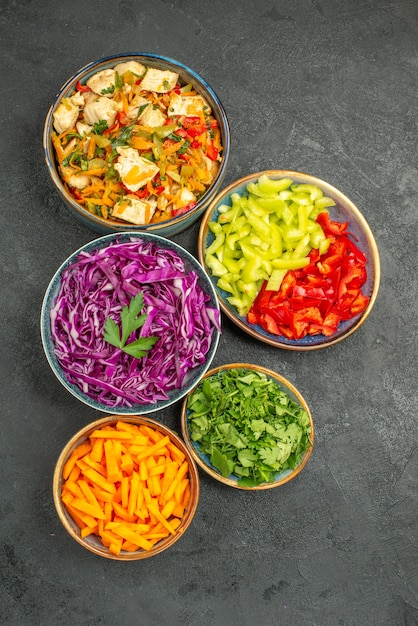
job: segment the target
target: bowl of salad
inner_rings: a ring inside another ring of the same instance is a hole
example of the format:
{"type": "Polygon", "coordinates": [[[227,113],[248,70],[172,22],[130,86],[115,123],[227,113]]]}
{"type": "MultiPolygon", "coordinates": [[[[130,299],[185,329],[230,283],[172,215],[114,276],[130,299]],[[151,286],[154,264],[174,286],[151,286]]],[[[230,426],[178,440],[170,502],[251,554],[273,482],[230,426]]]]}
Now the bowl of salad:
{"type": "Polygon", "coordinates": [[[60,520],[71,537],[83,547],[96,555],[113,560],[130,561],[148,558],[159,554],[170,547],[182,537],[192,521],[198,505],[200,485],[197,467],[183,441],[169,428],[145,416],[108,416],[100,418],[81,429],[68,441],[57,460],[53,477],[53,495],[55,507],[60,520]]]}
{"type": "Polygon", "coordinates": [[[115,232],[143,230],[164,236],[170,236],[184,230],[201,216],[219,189],[225,174],[230,152],[230,132],[227,116],[220,100],[210,85],[193,70],[175,60],[151,53],[142,52],[119,54],[102,58],[85,65],[63,84],[49,109],[44,126],[43,142],[46,164],[54,186],[71,213],[89,227],[100,234],[115,232]]]}
{"type": "Polygon", "coordinates": [[[270,170],[246,176],[229,185],[212,201],[201,222],[198,245],[199,260],[208,273],[215,289],[223,312],[242,330],[256,339],[279,348],[305,351],[328,347],[338,343],[352,334],[364,323],[371,311],[378,293],[380,281],[380,257],[373,234],[364,216],[349,198],[330,184],[312,175],[286,170],[270,170]]]}
{"type": "Polygon", "coordinates": [[[306,402],[295,386],[278,373],[258,365],[245,363],[233,363],[210,369],[183,401],[181,419],[182,434],[190,453],[200,467],[208,474],[225,485],[244,490],[263,490],[281,486],[296,477],[306,465],[312,454],[314,439],[314,427],[311,412],[306,402]]]}
{"type": "Polygon", "coordinates": [[[104,413],[124,415],[155,412],[181,399],[200,379],[208,369],[216,352],[221,331],[219,306],[213,286],[197,260],[182,247],[168,239],[149,233],[138,232],[106,235],[82,246],[61,264],[48,285],[41,308],[41,336],[45,355],[57,379],[75,397],[87,405],[104,413]]]}

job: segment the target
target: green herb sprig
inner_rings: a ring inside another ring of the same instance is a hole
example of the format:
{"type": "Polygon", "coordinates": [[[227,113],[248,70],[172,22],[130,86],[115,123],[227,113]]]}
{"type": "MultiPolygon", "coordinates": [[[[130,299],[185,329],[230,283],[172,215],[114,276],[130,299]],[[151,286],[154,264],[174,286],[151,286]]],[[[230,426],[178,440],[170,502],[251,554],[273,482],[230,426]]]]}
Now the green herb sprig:
{"type": "Polygon", "coordinates": [[[158,337],[148,336],[150,337],[142,337],[127,344],[126,342],[133,332],[143,326],[147,318],[147,314],[140,314],[143,308],[144,300],[142,292],[141,292],[131,299],[130,304],[123,307],[120,315],[121,319],[121,331],[116,323],[112,318],[108,317],[105,322],[104,333],[104,340],[128,354],[138,359],[145,355],[153,346],[158,341],[158,337]]]}
{"type": "Polygon", "coordinates": [[[98,122],[95,122],[93,125],[92,132],[93,134],[102,135],[104,131],[108,129],[108,125],[106,120],[103,119],[98,122]]]}

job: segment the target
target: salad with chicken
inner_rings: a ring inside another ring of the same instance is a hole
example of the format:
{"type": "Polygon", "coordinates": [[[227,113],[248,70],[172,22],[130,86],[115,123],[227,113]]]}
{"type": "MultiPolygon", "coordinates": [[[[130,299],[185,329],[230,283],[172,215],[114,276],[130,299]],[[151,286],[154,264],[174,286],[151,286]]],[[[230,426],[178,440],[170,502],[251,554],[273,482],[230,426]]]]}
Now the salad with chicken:
{"type": "Polygon", "coordinates": [[[61,179],[71,196],[88,211],[102,218],[139,225],[164,221],[185,213],[194,207],[216,178],[222,158],[221,134],[218,124],[207,101],[189,84],[181,85],[177,73],[145,66],[136,60],[116,64],[112,69],[104,69],[91,76],[84,85],[78,82],[73,93],[62,100],[54,112],[52,139],[61,179]]]}

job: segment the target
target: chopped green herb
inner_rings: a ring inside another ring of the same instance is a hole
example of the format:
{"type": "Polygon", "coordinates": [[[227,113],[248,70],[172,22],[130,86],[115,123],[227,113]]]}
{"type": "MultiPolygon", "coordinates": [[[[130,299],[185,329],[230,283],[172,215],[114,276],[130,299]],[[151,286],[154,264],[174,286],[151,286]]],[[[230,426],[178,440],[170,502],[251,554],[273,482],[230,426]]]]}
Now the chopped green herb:
{"type": "Polygon", "coordinates": [[[140,358],[146,354],[158,340],[158,337],[142,337],[127,344],[127,341],[134,331],[142,327],[147,319],[147,314],[140,314],[144,303],[142,291],[131,300],[129,305],[123,307],[121,313],[121,331],[116,323],[112,318],[108,317],[105,322],[104,337],[105,341],[136,358],[140,358]]]}
{"type": "Polygon", "coordinates": [[[106,120],[99,120],[101,121],[93,123],[92,133],[99,135],[102,135],[104,131],[108,129],[108,126],[106,120]]]}
{"type": "Polygon", "coordinates": [[[150,103],[147,103],[143,104],[139,107],[138,112],[136,116],[136,120],[138,120],[142,113],[149,104],[150,103]]]}
{"type": "Polygon", "coordinates": [[[101,95],[112,94],[115,90],[115,85],[110,85],[110,86],[101,90],[101,95]]]}
{"type": "Polygon", "coordinates": [[[105,179],[108,180],[112,180],[117,179],[119,178],[119,174],[115,168],[113,163],[113,161],[105,174],[105,179]]]}
{"type": "Polygon", "coordinates": [[[130,124],[132,125],[126,126],[123,128],[118,136],[118,137],[111,141],[112,148],[114,148],[118,146],[124,146],[128,145],[131,138],[132,133],[134,124],[130,124]]]}
{"type": "Polygon", "coordinates": [[[226,369],[207,378],[197,387],[188,400],[188,423],[191,439],[196,442],[201,452],[208,456],[210,462],[224,477],[235,476],[240,486],[256,486],[263,482],[272,482],[277,474],[296,467],[311,444],[310,438],[311,426],[308,413],[295,401],[272,379],[260,372],[242,369],[226,369]]]}
{"type": "Polygon", "coordinates": [[[189,140],[185,140],[182,146],[181,146],[177,152],[179,154],[183,154],[186,152],[190,145],[190,141],[189,140]]]}
{"type": "Polygon", "coordinates": [[[167,137],[172,140],[176,142],[178,142],[182,140],[182,138],[174,133],[170,133],[167,137]]]}

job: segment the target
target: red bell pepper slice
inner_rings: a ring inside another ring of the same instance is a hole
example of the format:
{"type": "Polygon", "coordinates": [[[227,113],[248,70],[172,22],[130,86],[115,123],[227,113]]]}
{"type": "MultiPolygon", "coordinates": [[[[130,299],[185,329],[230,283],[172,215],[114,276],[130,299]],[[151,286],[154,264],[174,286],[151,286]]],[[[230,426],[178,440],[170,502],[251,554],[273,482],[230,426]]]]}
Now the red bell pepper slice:
{"type": "Polygon", "coordinates": [[[365,255],[358,247],[348,236],[345,235],[341,237],[345,244],[347,249],[353,254],[357,262],[361,263],[361,264],[365,265],[367,261],[367,259],[365,255]]]}
{"type": "Polygon", "coordinates": [[[352,315],[356,315],[364,311],[368,304],[370,300],[370,298],[364,294],[360,293],[359,293],[352,305],[351,310],[352,315]]]}
{"type": "Polygon", "coordinates": [[[80,81],[81,80],[79,80],[76,85],[76,90],[79,92],[88,92],[92,90],[86,85],[82,85],[80,81]]]}
{"type": "Polygon", "coordinates": [[[188,135],[188,131],[185,129],[183,128],[179,128],[174,131],[174,135],[175,135],[183,139],[185,139],[188,135]]]}
{"type": "Polygon", "coordinates": [[[287,297],[291,294],[296,284],[296,276],[294,270],[289,270],[286,274],[282,281],[279,291],[280,295],[287,297]]]}
{"type": "Polygon", "coordinates": [[[72,195],[78,200],[83,200],[83,197],[77,189],[73,187],[70,187],[72,195]]]}
{"type": "Polygon", "coordinates": [[[335,311],[331,311],[324,317],[323,324],[323,335],[330,336],[335,333],[338,328],[340,321],[340,316],[335,311]]]}
{"type": "Polygon", "coordinates": [[[288,338],[289,339],[294,339],[294,337],[292,329],[288,326],[282,325],[278,325],[279,334],[284,336],[288,338]]]}
{"type": "Polygon", "coordinates": [[[276,335],[280,334],[279,328],[277,323],[273,317],[273,316],[267,313],[263,315],[263,326],[266,330],[272,334],[276,334],[276,335]]]}
{"type": "Polygon", "coordinates": [[[212,142],[207,145],[206,154],[206,155],[211,161],[216,161],[219,155],[219,151],[217,147],[215,146],[213,142],[212,142]]]}
{"type": "Polygon", "coordinates": [[[188,127],[186,133],[187,131],[187,136],[191,138],[194,138],[205,133],[207,129],[205,124],[198,124],[188,127]]]}
{"type": "Polygon", "coordinates": [[[173,209],[172,212],[173,217],[176,217],[185,213],[189,211],[196,206],[197,202],[192,202],[190,203],[177,209],[173,209]]]}
{"type": "Polygon", "coordinates": [[[292,318],[292,314],[289,301],[286,301],[275,307],[274,306],[270,308],[269,313],[277,323],[279,325],[284,325],[289,326],[292,318]]]}
{"type": "Polygon", "coordinates": [[[316,219],[317,223],[321,226],[324,231],[325,235],[334,235],[338,236],[344,233],[348,225],[347,221],[343,223],[336,222],[331,220],[327,211],[319,213],[316,219]]]}
{"type": "Polygon", "coordinates": [[[116,119],[119,124],[123,126],[126,126],[130,121],[127,115],[124,111],[119,111],[116,116],[116,119]]]}
{"type": "Polygon", "coordinates": [[[106,135],[110,134],[113,130],[118,129],[120,125],[116,117],[116,119],[117,121],[111,126],[104,130],[102,134],[106,136],[106,135]]]}
{"type": "Polygon", "coordinates": [[[348,270],[346,274],[342,276],[339,283],[337,295],[338,295],[338,302],[344,296],[349,288],[359,290],[362,285],[365,281],[367,276],[365,268],[363,266],[359,267],[353,267],[348,270]]]}
{"type": "Polygon", "coordinates": [[[199,116],[186,116],[182,122],[182,126],[187,129],[194,125],[199,124],[201,120],[199,116]]]}
{"type": "Polygon", "coordinates": [[[255,310],[260,311],[268,307],[270,299],[275,292],[267,290],[267,281],[264,281],[260,290],[256,298],[253,303],[251,308],[255,310]]]}
{"type": "Polygon", "coordinates": [[[248,322],[248,323],[256,325],[260,324],[259,323],[259,317],[256,312],[254,308],[251,308],[248,312],[246,318],[248,322]]]}

